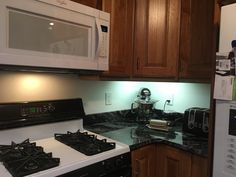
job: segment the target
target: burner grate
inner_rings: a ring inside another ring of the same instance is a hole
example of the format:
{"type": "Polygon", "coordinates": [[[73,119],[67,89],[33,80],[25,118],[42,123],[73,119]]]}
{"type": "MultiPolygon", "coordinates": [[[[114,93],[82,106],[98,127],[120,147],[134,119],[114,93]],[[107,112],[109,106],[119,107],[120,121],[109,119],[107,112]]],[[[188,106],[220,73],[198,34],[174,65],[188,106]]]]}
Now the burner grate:
{"type": "Polygon", "coordinates": [[[65,144],[82,153],[88,156],[94,155],[99,153],[107,151],[115,148],[115,143],[111,142],[107,142],[107,140],[105,139],[100,140],[94,135],[88,134],[88,132],[80,132],[78,129],[78,131],[74,133],[70,132],[67,132],[67,134],[55,134],[55,139],[65,144]]]}
{"type": "Polygon", "coordinates": [[[11,145],[0,145],[0,160],[8,171],[11,173],[13,177],[19,177],[27,175],[58,166],[60,162],[60,158],[54,158],[52,157],[52,153],[46,153],[44,152],[42,147],[36,146],[36,143],[30,143],[28,139],[23,142],[19,144],[12,142],[11,145]]]}

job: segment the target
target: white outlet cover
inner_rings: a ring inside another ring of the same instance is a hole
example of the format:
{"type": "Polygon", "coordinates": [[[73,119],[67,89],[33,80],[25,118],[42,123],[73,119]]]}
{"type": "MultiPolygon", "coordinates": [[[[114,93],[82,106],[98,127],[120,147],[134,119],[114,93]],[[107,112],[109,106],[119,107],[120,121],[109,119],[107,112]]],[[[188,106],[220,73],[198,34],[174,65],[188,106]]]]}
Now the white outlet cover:
{"type": "Polygon", "coordinates": [[[170,100],[169,104],[168,102],[167,105],[172,106],[173,106],[174,102],[174,94],[172,94],[170,95],[169,96],[168,100],[170,100]]]}
{"type": "Polygon", "coordinates": [[[105,95],[105,105],[112,105],[112,94],[110,92],[106,92],[105,95]]]}

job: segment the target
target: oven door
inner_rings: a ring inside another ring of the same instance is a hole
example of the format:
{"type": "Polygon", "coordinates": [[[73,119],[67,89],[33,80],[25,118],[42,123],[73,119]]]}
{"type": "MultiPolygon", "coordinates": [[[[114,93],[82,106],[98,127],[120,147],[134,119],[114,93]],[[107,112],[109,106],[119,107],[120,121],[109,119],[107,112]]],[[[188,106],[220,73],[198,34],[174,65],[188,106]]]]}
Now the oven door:
{"type": "Polygon", "coordinates": [[[126,167],[128,168],[120,169],[118,170],[113,172],[113,173],[105,175],[106,176],[100,176],[103,177],[131,177],[132,176],[131,173],[131,168],[130,167],[126,167]]]}
{"type": "Polygon", "coordinates": [[[131,160],[130,153],[125,153],[127,154],[124,154],[107,159],[103,161],[93,164],[90,165],[71,172],[61,175],[59,176],[62,177],[131,177],[132,170],[131,169],[131,160]]]}
{"type": "Polygon", "coordinates": [[[132,172],[131,167],[124,168],[120,169],[118,169],[110,173],[105,172],[107,171],[100,172],[102,171],[98,172],[96,168],[94,168],[90,169],[90,166],[84,168],[71,172],[70,172],[66,174],[61,175],[58,177],[132,177],[132,172]]]}

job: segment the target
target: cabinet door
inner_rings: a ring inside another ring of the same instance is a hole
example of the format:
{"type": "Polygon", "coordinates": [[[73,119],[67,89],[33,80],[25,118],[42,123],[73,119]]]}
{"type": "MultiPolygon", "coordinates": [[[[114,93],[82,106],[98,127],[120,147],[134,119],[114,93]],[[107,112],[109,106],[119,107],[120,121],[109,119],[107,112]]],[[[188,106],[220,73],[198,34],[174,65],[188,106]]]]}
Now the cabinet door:
{"type": "Polygon", "coordinates": [[[183,79],[205,79],[210,81],[210,77],[211,78],[214,60],[213,54],[215,51],[213,44],[213,20],[214,0],[182,0],[181,20],[180,55],[180,68],[179,66],[180,73],[179,77],[183,79]]]}
{"type": "Polygon", "coordinates": [[[84,5],[90,6],[91,7],[96,8],[101,10],[102,8],[102,0],[70,0],[72,1],[83,4],[84,5]]]}
{"type": "Polygon", "coordinates": [[[208,165],[207,158],[201,157],[196,155],[192,155],[192,177],[207,177],[208,175],[208,165]]]}
{"type": "Polygon", "coordinates": [[[157,177],[191,177],[191,154],[188,153],[172,147],[164,145],[158,145],[157,148],[157,158],[158,160],[156,165],[157,167],[157,177]]]}
{"type": "Polygon", "coordinates": [[[134,0],[103,0],[103,10],[110,13],[110,18],[111,16],[110,23],[110,30],[111,28],[110,34],[110,38],[109,61],[109,72],[104,74],[106,75],[104,76],[111,76],[126,77],[130,76],[132,69],[131,71],[131,66],[133,55],[133,18],[134,0]]]}
{"type": "Polygon", "coordinates": [[[149,145],[136,150],[132,152],[132,177],[155,177],[156,163],[156,146],[154,145],[149,145]]]}
{"type": "Polygon", "coordinates": [[[135,76],[153,77],[168,78],[172,78],[177,77],[177,67],[179,55],[179,43],[180,21],[180,0],[136,0],[135,11],[135,21],[134,48],[134,68],[133,68],[135,76]]]}

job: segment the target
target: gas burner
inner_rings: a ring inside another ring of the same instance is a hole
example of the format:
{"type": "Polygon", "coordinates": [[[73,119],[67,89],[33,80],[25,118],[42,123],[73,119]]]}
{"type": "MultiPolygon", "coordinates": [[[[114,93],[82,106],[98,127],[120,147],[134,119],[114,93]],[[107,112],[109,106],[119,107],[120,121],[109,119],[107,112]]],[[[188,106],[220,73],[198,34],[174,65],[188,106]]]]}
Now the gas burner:
{"type": "Polygon", "coordinates": [[[106,151],[110,150],[115,148],[115,143],[111,142],[107,142],[107,140],[105,139],[101,139],[103,140],[98,139],[96,135],[88,134],[88,132],[80,132],[80,130],[76,131],[78,132],[73,133],[68,131],[66,134],[55,134],[55,139],[65,144],[82,153],[89,156],[93,155],[106,151]]]}
{"type": "Polygon", "coordinates": [[[61,159],[57,158],[53,158],[51,153],[46,153],[44,152],[42,147],[36,146],[36,143],[30,143],[28,139],[21,143],[17,144],[13,142],[9,145],[0,145],[0,161],[4,163],[3,164],[14,177],[18,177],[27,175],[51,168],[59,165],[61,159]]]}
{"type": "Polygon", "coordinates": [[[27,139],[21,143],[17,144],[14,142],[11,143],[11,145],[0,145],[0,161],[13,160],[21,158],[23,158],[28,154],[32,154],[37,151],[41,151],[42,153],[43,149],[44,148],[36,146],[36,143],[31,143],[30,144],[29,139],[27,139]]]}

